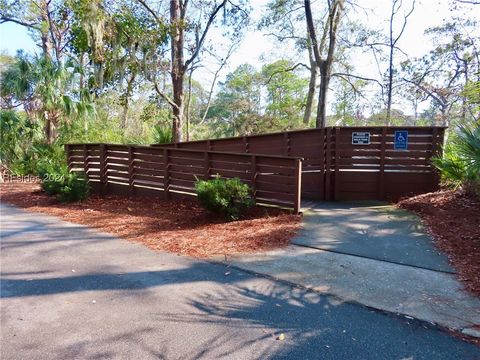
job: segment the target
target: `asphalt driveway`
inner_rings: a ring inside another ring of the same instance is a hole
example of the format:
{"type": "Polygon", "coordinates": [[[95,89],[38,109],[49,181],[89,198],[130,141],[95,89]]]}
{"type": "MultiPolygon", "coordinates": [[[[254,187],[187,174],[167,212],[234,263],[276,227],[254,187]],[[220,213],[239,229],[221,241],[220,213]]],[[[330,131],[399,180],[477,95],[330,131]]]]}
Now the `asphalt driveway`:
{"type": "Polygon", "coordinates": [[[9,206],[1,205],[1,359],[217,359],[253,359],[257,358],[314,359],[474,359],[480,358],[480,349],[422,322],[371,310],[365,307],[342,302],[335,298],[306,291],[224,266],[159,252],[154,252],[142,246],[51,217],[25,212],[9,206]],[[281,332],[285,334],[285,340],[275,340],[281,332]]]}

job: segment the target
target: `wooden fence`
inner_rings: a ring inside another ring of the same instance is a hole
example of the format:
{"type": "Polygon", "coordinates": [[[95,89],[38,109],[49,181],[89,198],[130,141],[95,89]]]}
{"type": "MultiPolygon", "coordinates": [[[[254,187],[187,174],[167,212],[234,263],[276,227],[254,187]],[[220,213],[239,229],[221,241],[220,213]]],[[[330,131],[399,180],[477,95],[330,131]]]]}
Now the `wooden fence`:
{"type": "Polygon", "coordinates": [[[302,157],[302,196],[306,198],[325,200],[386,200],[395,201],[404,196],[437,190],[439,180],[438,175],[430,162],[432,155],[440,154],[445,127],[330,127],[322,129],[311,129],[269,134],[178,143],[169,145],[181,149],[197,149],[239,153],[238,152],[302,157]],[[406,149],[395,149],[394,134],[398,131],[408,132],[408,144],[406,149]],[[352,137],[354,133],[369,133],[368,144],[353,144],[352,137]]]}
{"type": "Polygon", "coordinates": [[[298,157],[236,153],[189,149],[128,145],[100,144],[66,144],[66,149],[70,171],[80,171],[86,173],[94,192],[139,195],[171,197],[176,196],[195,195],[195,179],[209,179],[217,175],[227,178],[237,177],[252,187],[257,205],[275,205],[292,209],[296,212],[300,211],[302,159],[298,157]]]}

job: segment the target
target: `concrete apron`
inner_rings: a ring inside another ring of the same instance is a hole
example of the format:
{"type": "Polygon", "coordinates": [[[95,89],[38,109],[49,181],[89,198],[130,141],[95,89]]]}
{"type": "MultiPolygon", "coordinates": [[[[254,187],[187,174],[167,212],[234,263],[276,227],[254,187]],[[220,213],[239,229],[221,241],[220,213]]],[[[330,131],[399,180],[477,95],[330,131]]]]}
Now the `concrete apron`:
{"type": "Polygon", "coordinates": [[[290,246],[283,249],[257,254],[232,256],[227,263],[242,269],[299,285],[321,293],[335,296],[346,302],[353,302],[384,311],[401,314],[478,337],[480,332],[473,327],[480,324],[480,300],[466,293],[450,267],[447,258],[437,252],[415,216],[391,206],[317,203],[304,212],[304,226],[290,246]]]}

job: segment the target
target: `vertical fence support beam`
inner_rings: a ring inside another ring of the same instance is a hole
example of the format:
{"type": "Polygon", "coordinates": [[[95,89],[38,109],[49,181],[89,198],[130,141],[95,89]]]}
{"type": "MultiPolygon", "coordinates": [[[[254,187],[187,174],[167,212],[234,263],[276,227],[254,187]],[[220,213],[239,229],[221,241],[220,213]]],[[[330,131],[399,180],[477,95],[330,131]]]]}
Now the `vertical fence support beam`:
{"type": "Polygon", "coordinates": [[[251,174],[250,179],[251,177],[251,186],[253,198],[254,198],[256,202],[256,191],[257,185],[256,187],[257,175],[257,171],[256,167],[257,159],[256,155],[252,155],[251,158],[251,171],[250,169],[251,174]]]}
{"type": "Polygon", "coordinates": [[[212,147],[211,140],[207,140],[207,150],[210,151],[212,150],[212,147]]]}
{"type": "Polygon", "coordinates": [[[332,161],[331,152],[331,129],[329,126],[326,131],[326,162],[325,183],[325,200],[329,201],[330,199],[331,201],[331,159],[332,161]]]}
{"type": "Polygon", "coordinates": [[[335,151],[335,166],[334,193],[334,200],[339,200],[340,182],[340,140],[339,142],[340,136],[340,128],[336,126],[335,131],[335,143],[334,147],[335,151]]]}
{"type": "Polygon", "coordinates": [[[164,177],[163,181],[164,189],[164,198],[168,200],[170,196],[169,192],[170,180],[170,168],[169,153],[169,149],[164,148],[163,152],[164,162],[164,177]]]}
{"type": "Polygon", "coordinates": [[[107,148],[106,144],[101,144],[100,147],[100,186],[102,194],[106,192],[107,182],[107,167],[106,160],[107,148]]]}
{"type": "Polygon", "coordinates": [[[204,176],[205,180],[209,180],[210,178],[210,153],[209,151],[205,151],[204,156],[204,176]]]}
{"type": "Polygon", "coordinates": [[[133,196],[134,190],[134,151],[133,146],[128,146],[128,169],[129,189],[129,194],[133,196]]]}
{"type": "Polygon", "coordinates": [[[290,134],[287,132],[284,133],[285,143],[285,150],[284,152],[286,156],[290,156],[291,152],[290,138],[290,134]]]}
{"type": "Polygon", "coordinates": [[[89,166],[88,161],[88,145],[86,144],[83,145],[83,150],[84,166],[84,170],[85,176],[87,180],[89,179],[88,172],[89,166]]]}
{"type": "Polygon", "coordinates": [[[325,178],[326,169],[325,168],[325,138],[326,134],[325,133],[325,128],[322,128],[320,134],[320,156],[319,160],[320,174],[320,188],[317,190],[320,192],[319,196],[320,200],[324,200],[326,199],[325,178]]]}
{"type": "Polygon", "coordinates": [[[302,160],[300,159],[296,159],[295,162],[295,179],[296,177],[295,186],[295,191],[294,208],[294,212],[297,214],[301,212],[301,193],[302,171],[302,160]]]}
{"type": "MultiPolygon", "coordinates": [[[[440,142],[438,129],[437,127],[433,127],[432,130],[432,151],[430,156],[429,161],[431,161],[431,158],[437,156],[441,155],[441,145],[443,142],[443,136],[440,135],[441,138],[442,136],[442,141],[440,142]]],[[[440,181],[440,175],[438,170],[431,163],[431,191],[439,190],[438,189],[440,181]]]]}
{"type": "Polygon", "coordinates": [[[387,131],[387,127],[382,127],[381,142],[380,164],[379,175],[379,192],[378,194],[379,200],[385,200],[385,161],[386,143],[387,131]]]}
{"type": "Polygon", "coordinates": [[[244,151],[245,153],[249,153],[249,144],[248,140],[246,136],[243,136],[242,138],[244,146],[244,151]]]}

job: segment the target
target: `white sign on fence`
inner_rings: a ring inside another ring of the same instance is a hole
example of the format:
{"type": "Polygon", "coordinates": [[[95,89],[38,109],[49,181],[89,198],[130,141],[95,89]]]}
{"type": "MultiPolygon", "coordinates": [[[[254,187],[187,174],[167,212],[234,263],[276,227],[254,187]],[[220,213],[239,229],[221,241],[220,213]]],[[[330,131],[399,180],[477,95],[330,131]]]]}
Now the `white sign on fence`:
{"type": "Polygon", "coordinates": [[[370,145],[370,132],[353,132],[352,135],[352,144],[355,145],[370,145]]]}

